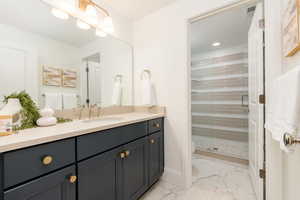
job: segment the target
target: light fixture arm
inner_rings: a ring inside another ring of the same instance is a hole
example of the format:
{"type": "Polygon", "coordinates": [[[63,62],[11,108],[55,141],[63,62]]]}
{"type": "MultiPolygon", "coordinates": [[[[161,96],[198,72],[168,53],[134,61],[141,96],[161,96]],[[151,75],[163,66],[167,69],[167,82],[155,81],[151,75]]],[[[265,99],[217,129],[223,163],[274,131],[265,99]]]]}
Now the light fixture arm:
{"type": "Polygon", "coordinates": [[[107,17],[110,16],[109,12],[105,9],[100,6],[91,0],[79,0],[79,8],[84,11],[86,10],[88,5],[92,5],[93,6],[106,15],[107,17]]]}

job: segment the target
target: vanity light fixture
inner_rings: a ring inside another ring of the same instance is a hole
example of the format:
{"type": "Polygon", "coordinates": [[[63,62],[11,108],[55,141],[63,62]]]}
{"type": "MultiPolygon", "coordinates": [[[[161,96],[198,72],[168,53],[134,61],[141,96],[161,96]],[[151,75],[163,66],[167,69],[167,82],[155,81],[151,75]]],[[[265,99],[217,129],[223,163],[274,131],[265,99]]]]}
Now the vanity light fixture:
{"type": "Polygon", "coordinates": [[[215,42],[211,44],[213,45],[212,46],[216,47],[221,46],[221,43],[219,42],[215,42]]]}
{"type": "Polygon", "coordinates": [[[61,19],[65,20],[69,18],[69,15],[75,17],[77,20],[77,26],[81,29],[87,30],[92,27],[96,29],[96,35],[100,37],[105,37],[109,33],[114,33],[114,28],[113,21],[108,11],[97,4],[91,0],[74,0],[80,3],[71,6],[67,5],[61,6],[62,0],[41,0],[49,4],[53,7],[51,11],[53,15],[61,19]]]}
{"type": "Polygon", "coordinates": [[[56,8],[52,8],[51,13],[56,17],[60,19],[65,20],[69,19],[69,15],[65,12],[56,8]]]}

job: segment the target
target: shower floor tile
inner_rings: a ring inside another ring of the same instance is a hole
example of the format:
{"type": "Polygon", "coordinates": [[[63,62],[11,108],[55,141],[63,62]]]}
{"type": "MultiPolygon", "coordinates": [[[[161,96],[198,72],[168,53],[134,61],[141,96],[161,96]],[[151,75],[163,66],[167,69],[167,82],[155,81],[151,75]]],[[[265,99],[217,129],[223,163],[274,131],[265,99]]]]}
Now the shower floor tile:
{"type": "Polygon", "coordinates": [[[191,188],[185,190],[164,181],[158,182],[141,200],[256,200],[256,199],[250,180],[248,170],[248,166],[215,159],[198,155],[193,155],[193,184],[191,188]]]}

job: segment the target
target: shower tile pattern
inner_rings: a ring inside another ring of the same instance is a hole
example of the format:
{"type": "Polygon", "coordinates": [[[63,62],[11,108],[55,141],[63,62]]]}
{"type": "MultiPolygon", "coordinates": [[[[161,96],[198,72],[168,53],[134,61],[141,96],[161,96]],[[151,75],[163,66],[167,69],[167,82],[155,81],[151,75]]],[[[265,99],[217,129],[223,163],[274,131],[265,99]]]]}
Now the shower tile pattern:
{"type": "Polygon", "coordinates": [[[213,52],[214,57],[207,57],[192,61],[192,92],[191,96],[192,100],[192,129],[194,141],[198,150],[219,153],[225,155],[229,155],[244,159],[248,159],[248,108],[241,105],[243,96],[246,101],[243,103],[247,104],[247,99],[244,95],[248,95],[248,69],[247,52],[244,48],[243,50],[225,55],[214,56],[218,54],[213,52]]]}
{"type": "Polygon", "coordinates": [[[154,186],[141,200],[256,200],[256,199],[250,180],[248,172],[248,166],[219,160],[212,158],[196,155],[193,156],[193,184],[191,188],[187,189],[183,189],[163,181],[161,181],[154,186]]]}

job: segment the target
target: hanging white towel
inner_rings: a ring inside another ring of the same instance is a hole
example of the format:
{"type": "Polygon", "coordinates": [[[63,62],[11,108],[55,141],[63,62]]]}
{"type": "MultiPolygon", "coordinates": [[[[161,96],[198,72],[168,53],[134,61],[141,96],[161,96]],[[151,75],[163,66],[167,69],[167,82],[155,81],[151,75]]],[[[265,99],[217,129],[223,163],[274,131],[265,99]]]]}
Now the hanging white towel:
{"type": "Polygon", "coordinates": [[[70,109],[77,108],[78,101],[77,96],[76,94],[72,93],[64,93],[63,96],[63,109],[70,109]]]}
{"type": "Polygon", "coordinates": [[[121,82],[120,80],[116,80],[114,83],[113,89],[112,100],[112,105],[115,106],[121,106],[122,102],[122,87],[121,82]]]}
{"type": "Polygon", "coordinates": [[[283,135],[286,133],[299,137],[300,129],[300,71],[300,67],[297,67],[275,80],[273,84],[269,99],[270,99],[270,110],[268,119],[265,126],[272,134],[272,138],[280,142],[281,149],[286,152],[292,152],[294,148],[288,148],[284,146],[283,141],[283,135]]]}
{"type": "Polygon", "coordinates": [[[149,74],[145,75],[147,74],[143,75],[142,84],[142,105],[151,107],[156,105],[156,101],[154,87],[151,81],[150,75],[149,74]]]}
{"type": "Polygon", "coordinates": [[[55,110],[62,110],[62,94],[58,93],[45,93],[45,107],[51,108],[55,110]]]}

